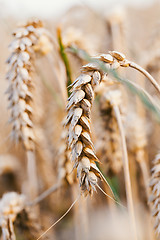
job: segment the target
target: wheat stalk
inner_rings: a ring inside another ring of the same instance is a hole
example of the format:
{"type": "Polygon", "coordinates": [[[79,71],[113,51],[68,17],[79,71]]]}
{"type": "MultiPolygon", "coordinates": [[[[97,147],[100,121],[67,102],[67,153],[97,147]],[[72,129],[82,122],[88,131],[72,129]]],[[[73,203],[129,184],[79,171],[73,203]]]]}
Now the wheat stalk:
{"type": "MultiPolygon", "coordinates": [[[[116,137],[115,140],[119,137],[120,139],[119,138],[118,153],[120,150],[120,156],[118,155],[120,158],[119,160],[121,164],[120,166],[122,167],[122,163],[123,163],[124,171],[125,183],[126,189],[127,201],[130,218],[130,222],[132,227],[134,240],[135,239],[137,239],[137,235],[135,218],[134,213],[133,200],[131,186],[130,174],[129,167],[129,163],[127,151],[127,147],[126,142],[124,129],[122,120],[122,116],[120,112],[120,107],[122,102],[122,98],[121,91],[119,90],[110,90],[104,94],[103,99],[103,107],[101,104],[101,106],[104,111],[108,109],[105,107],[109,105],[108,111],[109,109],[110,113],[112,110],[112,115],[111,115],[115,122],[112,121],[110,125],[106,120],[106,123],[111,132],[110,135],[116,137]],[[114,122],[115,126],[113,124],[114,122]]],[[[114,142],[111,144],[116,144],[116,140],[115,143],[114,142]]],[[[113,153],[113,160],[114,158],[114,151],[113,153]]],[[[114,164],[119,166],[117,162],[117,165],[116,163],[114,164]]]]}
{"type": "Polygon", "coordinates": [[[126,191],[128,207],[129,212],[130,216],[131,225],[133,232],[133,239],[137,239],[136,221],[135,219],[134,210],[133,200],[132,193],[131,183],[129,167],[129,163],[127,149],[126,141],[125,136],[124,130],[120,113],[118,105],[116,105],[115,104],[114,109],[116,116],[120,132],[121,136],[121,140],[123,155],[123,159],[124,173],[125,181],[126,191]]]}

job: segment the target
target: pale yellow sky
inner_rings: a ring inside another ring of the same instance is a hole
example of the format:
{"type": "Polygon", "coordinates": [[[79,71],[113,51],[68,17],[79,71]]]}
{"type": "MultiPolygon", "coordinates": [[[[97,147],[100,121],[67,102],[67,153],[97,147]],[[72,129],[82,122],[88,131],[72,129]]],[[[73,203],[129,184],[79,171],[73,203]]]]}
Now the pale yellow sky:
{"type": "Polygon", "coordinates": [[[104,11],[105,7],[108,7],[108,5],[114,5],[116,4],[121,5],[125,4],[130,5],[140,4],[141,5],[145,4],[145,5],[149,4],[155,0],[0,0],[0,9],[4,9],[3,10],[1,14],[9,12],[15,14],[20,17],[36,16],[39,17],[50,17],[55,16],[55,17],[64,12],[71,6],[77,4],[86,4],[90,6],[91,6],[98,11],[104,11]]]}

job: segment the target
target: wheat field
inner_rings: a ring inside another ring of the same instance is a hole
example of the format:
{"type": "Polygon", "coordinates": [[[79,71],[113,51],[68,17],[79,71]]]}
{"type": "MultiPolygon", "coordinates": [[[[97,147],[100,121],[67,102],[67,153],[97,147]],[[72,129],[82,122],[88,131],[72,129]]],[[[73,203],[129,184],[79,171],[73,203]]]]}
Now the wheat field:
{"type": "Polygon", "coordinates": [[[17,17],[1,15],[0,20],[0,126],[0,240],[34,240],[45,239],[66,240],[70,239],[81,240],[156,240],[160,238],[160,150],[159,146],[160,136],[160,26],[159,18],[160,4],[156,0],[152,5],[141,7],[121,6],[110,8],[106,6],[106,11],[102,13],[84,5],[72,7],[58,17],[38,18],[34,16],[23,21],[17,17]]]}

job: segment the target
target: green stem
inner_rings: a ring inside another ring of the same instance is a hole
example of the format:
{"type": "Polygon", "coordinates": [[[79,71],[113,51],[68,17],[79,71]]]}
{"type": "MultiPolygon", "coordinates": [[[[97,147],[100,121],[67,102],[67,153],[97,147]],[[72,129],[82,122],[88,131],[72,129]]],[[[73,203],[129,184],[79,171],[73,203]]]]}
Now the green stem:
{"type": "Polygon", "coordinates": [[[66,69],[67,79],[67,85],[68,96],[70,95],[70,91],[69,93],[70,87],[68,87],[68,86],[72,84],[71,75],[71,71],[68,58],[66,52],[65,53],[65,48],[63,44],[61,35],[61,31],[58,27],[57,33],[59,46],[60,48],[60,54],[62,58],[66,69]]]}

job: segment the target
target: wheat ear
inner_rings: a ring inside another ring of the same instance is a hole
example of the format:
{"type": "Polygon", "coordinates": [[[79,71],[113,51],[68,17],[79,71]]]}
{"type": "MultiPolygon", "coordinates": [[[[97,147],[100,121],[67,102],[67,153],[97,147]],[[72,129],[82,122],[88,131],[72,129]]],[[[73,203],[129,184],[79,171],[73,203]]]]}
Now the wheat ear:
{"type": "Polygon", "coordinates": [[[94,99],[94,89],[96,85],[100,83],[102,77],[100,72],[94,67],[88,65],[83,67],[82,71],[83,73],[76,79],[72,85],[71,93],[72,93],[68,99],[68,103],[67,107],[68,113],[67,117],[66,124],[69,124],[68,147],[71,148],[72,160],[74,163],[74,167],[77,168],[77,173],[82,191],[87,194],[88,193],[92,194],[93,190],[94,190],[97,183],[97,176],[99,176],[95,162],[95,161],[99,161],[98,160],[94,152],[93,144],[91,140],[90,129],[90,111],[93,99],[94,99]]]}
{"type": "Polygon", "coordinates": [[[11,116],[9,120],[13,127],[12,129],[11,138],[17,143],[20,141],[22,141],[26,150],[33,150],[35,137],[34,138],[32,118],[33,110],[31,105],[33,98],[33,92],[34,84],[33,79],[35,56],[36,52],[44,54],[48,53],[47,43],[47,31],[43,27],[42,21],[34,21],[32,22],[28,22],[25,26],[19,28],[13,32],[14,39],[10,45],[11,54],[7,61],[9,68],[6,77],[8,81],[8,89],[5,91],[8,95],[9,106],[8,106],[11,111],[11,116]]]}
{"type": "Polygon", "coordinates": [[[51,49],[51,45],[50,36],[48,32],[44,29],[41,21],[32,21],[34,22],[29,22],[25,25],[19,28],[13,32],[14,39],[10,45],[11,55],[7,61],[9,68],[8,72],[6,76],[9,84],[8,88],[6,92],[8,95],[9,107],[11,111],[11,116],[9,121],[12,125],[11,139],[17,143],[21,140],[27,152],[27,157],[28,177],[30,184],[30,191],[32,196],[36,195],[37,189],[36,165],[35,158],[34,149],[35,135],[34,135],[32,118],[33,112],[32,104],[33,96],[33,91],[34,83],[33,78],[35,57],[35,53],[44,54],[48,53],[51,49]]]}
{"type": "Polygon", "coordinates": [[[30,240],[36,238],[42,231],[42,229],[40,225],[34,210],[27,206],[27,203],[25,195],[16,193],[17,192],[8,192],[3,195],[0,201],[0,227],[2,231],[3,240],[16,240],[15,229],[19,231],[19,233],[23,233],[23,236],[27,237],[28,240],[30,240]]]}
{"type": "Polygon", "coordinates": [[[3,195],[2,199],[0,201],[0,226],[2,230],[2,235],[4,240],[15,240],[16,238],[14,230],[13,224],[16,219],[17,215],[23,210],[25,202],[25,196],[23,195],[18,194],[14,192],[10,192],[3,195]]]}
{"type": "MultiPolygon", "coordinates": [[[[66,121],[66,125],[70,124],[69,125],[68,142],[68,147],[71,148],[72,161],[74,162],[74,168],[77,168],[77,176],[78,176],[82,192],[87,195],[88,193],[92,194],[94,189],[95,191],[98,178],[101,174],[95,163],[99,161],[95,154],[93,144],[91,139],[90,118],[90,112],[94,97],[94,90],[96,86],[100,84],[101,81],[106,74],[98,68],[96,64],[90,63],[82,67],[81,74],[73,83],[71,86],[71,94],[68,99],[68,103],[67,108],[68,113],[66,121]]],[[[115,59],[109,54],[102,57],[105,63],[107,62],[113,69],[118,67],[113,63],[115,59]]]]}
{"type": "Polygon", "coordinates": [[[107,163],[109,168],[110,169],[115,173],[119,173],[121,170],[123,165],[122,161],[121,140],[118,127],[117,120],[115,115],[113,102],[118,102],[120,105],[121,101],[122,95],[120,90],[114,90],[106,89],[102,94],[100,100],[100,112],[103,122],[103,134],[101,131],[101,137],[102,135],[103,139],[99,145],[101,145],[99,147],[103,153],[102,156],[103,162],[107,163]]]}
{"type": "Polygon", "coordinates": [[[160,233],[160,154],[158,153],[155,158],[153,162],[153,168],[151,170],[152,175],[151,176],[150,184],[151,194],[149,200],[151,202],[152,208],[152,216],[154,217],[155,221],[154,227],[156,232],[159,237],[160,233]]]}

